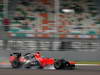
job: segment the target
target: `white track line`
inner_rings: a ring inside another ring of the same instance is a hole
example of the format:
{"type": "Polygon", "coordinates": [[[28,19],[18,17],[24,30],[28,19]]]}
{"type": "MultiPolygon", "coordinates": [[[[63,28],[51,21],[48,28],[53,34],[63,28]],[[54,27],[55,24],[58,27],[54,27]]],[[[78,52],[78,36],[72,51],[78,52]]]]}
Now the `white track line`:
{"type": "Polygon", "coordinates": [[[100,64],[74,64],[77,66],[100,66],[100,64]]]}

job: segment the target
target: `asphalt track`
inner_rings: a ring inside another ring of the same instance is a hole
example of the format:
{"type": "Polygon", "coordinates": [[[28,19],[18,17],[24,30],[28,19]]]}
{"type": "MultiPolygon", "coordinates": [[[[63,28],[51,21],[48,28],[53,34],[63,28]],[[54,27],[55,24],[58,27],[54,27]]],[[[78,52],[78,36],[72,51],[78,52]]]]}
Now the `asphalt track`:
{"type": "Polygon", "coordinates": [[[100,75],[100,71],[96,70],[38,70],[26,69],[28,70],[24,69],[0,69],[0,75],[100,75]]]}
{"type": "Polygon", "coordinates": [[[100,66],[76,66],[76,69],[74,70],[62,70],[48,69],[40,69],[42,70],[38,69],[13,69],[9,66],[5,65],[0,65],[0,75],[100,75],[100,66]]]}
{"type": "MultiPolygon", "coordinates": [[[[42,70],[38,69],[12,69],[10,65],[7,64],[7,65],[3,63],[4,64],[0,65],[0,75],[100,75],[100,66],[78,66],[80,65],[76,66],[76,69],[74,70],[62,70],[48,69],[40,69],[42,70]]],[[[8,59],[7,57],[2,57],[2,61],[3,59],[4,61],[8,59]]],[[[0,55],[2,56],[5,55],[10,55],[8,54],[1,53],[0,55]]]]}

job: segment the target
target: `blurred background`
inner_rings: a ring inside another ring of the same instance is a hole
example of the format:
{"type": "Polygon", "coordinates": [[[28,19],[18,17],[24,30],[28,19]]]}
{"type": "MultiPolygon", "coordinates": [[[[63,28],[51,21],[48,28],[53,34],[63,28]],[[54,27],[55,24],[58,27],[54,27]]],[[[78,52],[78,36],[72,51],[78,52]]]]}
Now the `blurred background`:
{"type": "Polygon", "coordinates": [[[69,60],[82,61],[100,61],[100,0],[0,0],[0,58],[1,56],[3,60],[4,59],[8,57],[10,53],[15,52],[19,52],[23,53],[40,51],[44,56],[47,56],[59,58],[65,58],[69,60]]]}

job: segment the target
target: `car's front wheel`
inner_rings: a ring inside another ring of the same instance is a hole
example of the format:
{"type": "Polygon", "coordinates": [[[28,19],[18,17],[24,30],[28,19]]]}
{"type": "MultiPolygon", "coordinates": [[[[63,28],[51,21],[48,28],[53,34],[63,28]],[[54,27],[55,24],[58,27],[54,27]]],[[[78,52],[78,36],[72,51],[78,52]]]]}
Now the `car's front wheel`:
{"type": "Polygon", "coordinates": [[[57,60],[54,64],[55,69],[66,69],[66,66],[67,62],[63,59],[59,59],[61,60],[57,60]]]}

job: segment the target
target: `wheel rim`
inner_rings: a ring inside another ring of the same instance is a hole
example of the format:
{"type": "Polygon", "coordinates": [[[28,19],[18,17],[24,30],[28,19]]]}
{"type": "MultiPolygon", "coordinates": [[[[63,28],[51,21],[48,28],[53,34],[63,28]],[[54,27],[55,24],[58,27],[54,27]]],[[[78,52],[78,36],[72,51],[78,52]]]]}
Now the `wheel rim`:
{"type": "Polygon", "coordinates": [[[62,65],[58,62],[56,62],[55,65],[56,68],[58,68],[62,65]]]}

